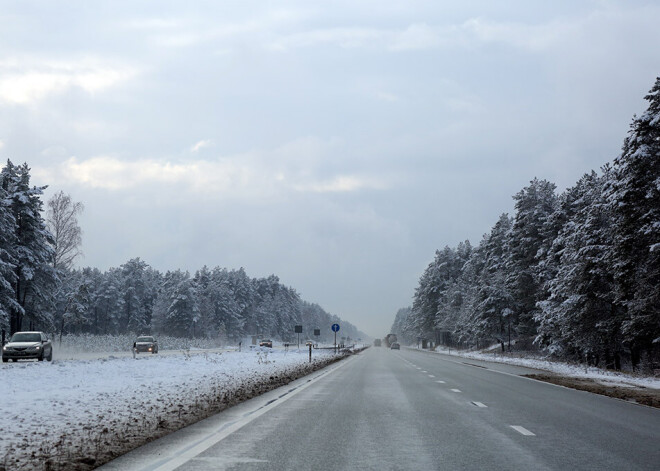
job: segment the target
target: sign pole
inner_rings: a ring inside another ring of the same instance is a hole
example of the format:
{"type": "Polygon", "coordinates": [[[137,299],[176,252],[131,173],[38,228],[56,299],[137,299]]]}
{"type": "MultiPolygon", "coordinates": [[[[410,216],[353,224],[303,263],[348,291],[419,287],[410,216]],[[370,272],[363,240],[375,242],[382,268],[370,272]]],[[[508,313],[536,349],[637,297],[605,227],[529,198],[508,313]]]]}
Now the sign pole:
{"type": "Polygon", "coordinates": [[[339,353],[338,352],[337,337],[337,333],[340,329],[340,328],[339,324],[333,324],[331,328],[335,335],[335,354],[339,353]]]}

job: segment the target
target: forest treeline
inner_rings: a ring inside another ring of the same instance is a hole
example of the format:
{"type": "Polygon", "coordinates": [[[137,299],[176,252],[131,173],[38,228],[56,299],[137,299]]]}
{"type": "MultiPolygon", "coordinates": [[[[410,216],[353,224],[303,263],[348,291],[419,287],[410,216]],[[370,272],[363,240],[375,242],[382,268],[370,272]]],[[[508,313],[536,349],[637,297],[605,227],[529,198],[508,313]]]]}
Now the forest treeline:
{"type": "Polygon", "coordinates": [[[515,214],[502,214],[476,247],[468,241],[439,250],[420,278],[411,307],[399,310],[391,330],[410,344],[422,339],[452,346],[482,347],[499,342],[504,349],[511,340],[524,348],[536,346],[560,357],[618,369],[629,366],[651,370],[660,368],[660,81],[659,77],[647,96],[648,108],[640,117],[634,117],[620,155],[597,172],[586,173],[574,186],[559,194],[554,183],[536,178],[514,196],[515,214]]]}
{"type": "Polygon", "coordinates": [[[43,187],[30,186],[30,170],[27,164],[15,165],[9,160],[0,173],[0,327],[8,333],[24,330],[41,330],[53,333],[133,334],[148,333],[184,337],[207,337],[236,342],[251,334],[286,341],[295,340],[294,325],[302,325],[305,338],[313,338],[314,328],[321,329],[320,341],[331,341],[334,335],[329,328],[335,323],[341,324],[341,336],[355,338],[366,337],[356,327],[327,312],[317,304],[305,302],[293,288],[284,286],[274,274],[266,278],[250,278],[243,269],[234,270],[202,267],[193,274],[179,270],[160,273],[138,258],[103,272],[95,268],[74,269],[70,266],[79,246],[80,232],[76,224],[66,224],[67,219],[75,218],[78,207],[65,197],[49,204],[54,211],[53,222],[44,220],[43,187]],[[56,203],[62,203],[72,209],[68,212],[60,210],[56,203]]]}

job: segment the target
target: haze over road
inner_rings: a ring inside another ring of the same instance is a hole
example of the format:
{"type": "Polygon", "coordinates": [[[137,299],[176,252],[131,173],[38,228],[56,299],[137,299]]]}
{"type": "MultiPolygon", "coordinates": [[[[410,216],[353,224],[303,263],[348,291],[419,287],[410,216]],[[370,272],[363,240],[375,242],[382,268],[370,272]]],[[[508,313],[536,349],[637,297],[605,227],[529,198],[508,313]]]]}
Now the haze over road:
{"type": "Polygon", "coordinates": [[[398,470],[412,469],[601,470],[656,470],[660,459],[660,410],[544,383],[517,376],[534,370],[409,350],[393,351],[382,348],[371,348],[359,355],[150,444],[106,465],[105,470],[268,470],[312,469],[325,470],[367,469],[398,470]]]}

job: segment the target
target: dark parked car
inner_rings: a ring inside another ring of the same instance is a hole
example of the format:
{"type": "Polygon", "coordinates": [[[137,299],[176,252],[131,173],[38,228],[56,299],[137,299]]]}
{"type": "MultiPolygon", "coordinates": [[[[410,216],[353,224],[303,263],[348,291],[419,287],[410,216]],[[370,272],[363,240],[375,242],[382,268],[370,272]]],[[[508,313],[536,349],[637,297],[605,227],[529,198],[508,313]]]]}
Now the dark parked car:
{"type": "Polygon", "coordinates": [[[272,348],[273,344],[272,345],[272,340],[268,339],[262,339],[259,344],[260,347],[265,347],[272,348]]]}
{"type": "Polygon", "coordinates": [[[390,348],[393,349],[400,349],[400,344],[395,342],[391,344],[390,348]]]}
{"type": "Polygon", "coordinates": [[[19,359],[36,359],[39,361],[47,360],[52,361],[52,343],[43,332],[33,331],[29,332],[18,332],[14,333],[8,343],[3,346],[2,351],[2,361],[7,363],[10,358],[14,362],[19,359]]]}
{"type": "Polygon", "coordinates": [[[134,343],[134,348],[136,353],[145,352],[154,354],[158,353],[158,344],[156,339],[152,336],[139,336],[134,343]]]}

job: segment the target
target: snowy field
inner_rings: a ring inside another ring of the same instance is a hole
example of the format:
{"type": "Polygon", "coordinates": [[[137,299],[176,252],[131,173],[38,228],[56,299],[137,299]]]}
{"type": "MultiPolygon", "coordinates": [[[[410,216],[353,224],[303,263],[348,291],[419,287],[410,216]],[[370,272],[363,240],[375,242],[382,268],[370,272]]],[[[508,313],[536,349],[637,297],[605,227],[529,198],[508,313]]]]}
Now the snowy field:
{"type": "Polygon", "coordinates": [[[660,389],[660,378],[654,377],[646,377],[623,373],[605,370],[598,368],[567,364],[567,363],[539,359],[515,357],[504,354],[491,354],[476,352],[469,352],[437,348],[437,353],[448,354],[468,358],[487,361],[504,363],[538,369],[552,372],[565,376],[583,378],[588,378],[604,384],[622,386],[638,386],[655,389],[660,389]]]}
{"type": "Polygon", "coordinates": [[[231,405],[290,381],[332,361],[333,355],[328,351],[313,350],[313,365],[308,364],[308,350],[249,349],[242,352],[191,353],[185,352],[175,356],[139,354],[137,358],[111,356],[94,360],[55,360],[51,363],[33,361],[2,364],[0,371],[0,461],[0,469],[90,469],[120,453],[196,421],[231,405]]]}

